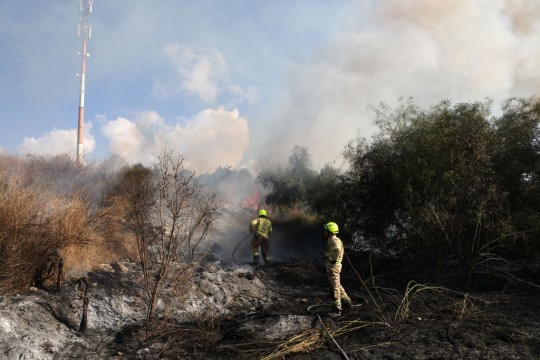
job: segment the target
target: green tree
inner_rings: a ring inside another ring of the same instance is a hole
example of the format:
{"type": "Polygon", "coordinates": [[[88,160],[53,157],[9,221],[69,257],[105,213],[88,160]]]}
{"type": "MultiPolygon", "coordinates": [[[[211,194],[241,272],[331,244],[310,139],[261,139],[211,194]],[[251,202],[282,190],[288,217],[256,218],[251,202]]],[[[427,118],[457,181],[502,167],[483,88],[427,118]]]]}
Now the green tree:
{"type": "Polygon", "coordinates": [[[308,187],[308,202],[311,210],[326,219],[337,219],[341,206],[340,195],[340,191],[342,187],[341,182],[341,175],[339,171],[329,164],[326,164],[312,180],[308,187]]]}
{"type": "Polygon", "coordinates": [[[496,181],[491,155],[496,142],[496,136],[489,118],[490,102],[451,105],[449,101],[444,101],[428,110],[421,110],[410,102],[402,104],[394,112],[383,106],[377,114],[381,131],[373,144],[367,145],[360,140],[349,145],[345,154],[351,165],[345,183],[348,188],[345,192],[354,195],[347,198],[345,212],[354,216],[347,224],[375,247],[415,257],[433,263],[441,263],[450,256],[456,259],[465,276],[469,277],[476,265],[483,261],[482,256],[497,247],[497,243],[508,231],[508,218],[503,198],[496,181]]]}
{"type": "Polygon", "coordinates": [[[310,186],[316,176],[316,172],[312,168],[311,159],[306,147],[294,146],[289,160],[288,167],[283,167],[279,166],[275,169],[266,169],[260,172],[256,180],[265,188],[270,191],[265,200],[270,204],[286,206],[295,206],[299,205],[306,206],[308,203],[309,192],[310,186]]]}
{"type": "Polygon", "coordinates": [[[502,189],[510,205],[510,212],[512,219],[513,231],[508,238],[508,248],[516,251],[516,256],[531,255],[540,256],[540,244],[537,240],[540,234],[540,98],[533,97],[528,99],[520,99],[514,98],[507,101],[503,107],[503,115],[495,122],[498,140],[493,159],[495,169],[502,189]]]}

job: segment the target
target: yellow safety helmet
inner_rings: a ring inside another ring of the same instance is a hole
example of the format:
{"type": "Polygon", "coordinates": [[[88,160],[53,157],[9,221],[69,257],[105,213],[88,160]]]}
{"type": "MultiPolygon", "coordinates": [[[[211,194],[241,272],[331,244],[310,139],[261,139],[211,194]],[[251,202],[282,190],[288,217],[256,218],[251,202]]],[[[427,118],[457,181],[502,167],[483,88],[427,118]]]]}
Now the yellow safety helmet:
{"type": "Polygon", "coordinates": [[[334,222],[328,222],[328,223],[324,225],[324,229],[334,234],[337,234],[339,231],[338,225],[334,222]]]}
{"type": "Polygon", "coordinates": [[[260,217],[261,216],[265,216],[266,218],[267,214],[266,210],[262,209],[261,208],[258,212],[258,216],[260,217]]]}

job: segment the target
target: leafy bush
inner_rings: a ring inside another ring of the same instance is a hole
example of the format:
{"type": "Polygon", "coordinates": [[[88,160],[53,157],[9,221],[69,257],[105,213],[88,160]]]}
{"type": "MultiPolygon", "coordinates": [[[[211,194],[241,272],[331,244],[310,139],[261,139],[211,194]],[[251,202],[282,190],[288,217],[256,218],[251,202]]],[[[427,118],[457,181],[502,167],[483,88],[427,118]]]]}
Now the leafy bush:
{"type": "Polygon", "coordinates": [[[296,206],[306,206],[311,183],[315,177],[315,173],[311,166],[311,162],[309,154],[305,147],[295,146],[289,159],[289,163],[288,167],[284,168],[280,166],[275,169],[265,169],[258,174],[257,181],[270,191],[266,198],[266,202],[270,204],[289,207],[296,206]]]}
{"type": "Polygon", "coordinates": [[[343,192],[348,194],[341,218],[346,220],[346,226],[376,248],[390,250],[396,255],[412,257],[433,264],[447,263],[447,259],[454,259],[467,279],[476,266],[507,255],[510,245],[507,241],[519,232],[524,240],[529,234],[515,216],[521,212],[520,218],[538,219],[538,207],[519,200],[535,195],[538,163],[538,144],[532,129],[538,130],[538,113],[530,114],[539,108],[526,101],[527,106],[507,106],[501,119],[494,121],[490,116],[491,103],[466,103],[453,105],[447,100],[425,111],[408,102],[393,111],[382,105],[377,118],[381,130],[374,142],[368,146],[362,139],[349,145],[345,154],[351,166],[345,177],[343,192]],[[520,121],[521,135],[507,133],[520,121]],[[519,135],[527,141],[516,142],[519,135]],[[529,166],[519,165],[524,160],[529,166]],[[516,149],[516,143],[523,146],[516,149]]]}
{"type": "Polygon", "coordinates": [[[477,266],[494,264],[505,259],[534,259],[540,257],[540,206],[540,100],[536,98],[507,100],[500,117],[491,115],[491,101],[453,104],[446,100],[428,109],[422,109],[410,101],[402,101],[395,110],[383,104],[376,111],[376,122],[380,129],[371,143],[361,138],[354,139],[345,147],[344,154],[349,167],[343,174],[327,164],[318,173],[313,170],[307,149],[295,146],[287,166],[263,170],[257,178],[270,192],[267,202],[306,213],[321,219],[331,219],[339,224],[345,241],[350,237],[356,246],[422,262],[439,268],[454,263],[466,282],[477,266]]]}
{"type": "Polygon", "coordinates": [[[500,186],[509,204],[509,210],[513,232],[507,237],[508,248],[514,251],[514,256],[519,258],[523,255],[540,257],[540,242],[536,239],[540,237],[540,177],[540,101],[537,97],[528,99],[509,99],[503,108],[503,115],[495,121],[496,130],[498,139],[493,158],[494,167],[500,186]]]}

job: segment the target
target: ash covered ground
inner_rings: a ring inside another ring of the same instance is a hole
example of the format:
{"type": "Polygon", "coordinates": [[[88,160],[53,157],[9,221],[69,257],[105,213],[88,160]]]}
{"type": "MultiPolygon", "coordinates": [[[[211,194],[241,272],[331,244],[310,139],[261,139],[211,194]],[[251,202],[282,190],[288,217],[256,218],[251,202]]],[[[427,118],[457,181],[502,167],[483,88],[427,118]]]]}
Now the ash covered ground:
{"type": "Polygon", "coordinates": [[[85,334],[78,333],[83,305],[73,279],[68,279],[59,293],[53,285],[42,289],[35,288],[0,298],[0,358],[13,359],[372,359],[540,359],[540,277],[537,265],[509,268],[504,276],[482,271],[474,275],[471,287],[465,291],[450,274],[436,276],[419,265],[380,259],[348,251],[341,280],[355,303],[353,309],[338,316],[330,311],[329,289],[318,245],[297,238],[297,248],[289,253],[277,251],[288,244],[278,233],[273,244],[275,264],[256,267],[249,263],[249,238],[238,246],[238,242],[214,248],[221,258],[209,256],[189,268],[184,288],[180,292],[165,287],[156,310],[157,325],[148,333],[142,325],[145,314],[141,273],[137,264],[127,261],[105,264],[86,275],[89,282],[88,329],[85,334]]]}

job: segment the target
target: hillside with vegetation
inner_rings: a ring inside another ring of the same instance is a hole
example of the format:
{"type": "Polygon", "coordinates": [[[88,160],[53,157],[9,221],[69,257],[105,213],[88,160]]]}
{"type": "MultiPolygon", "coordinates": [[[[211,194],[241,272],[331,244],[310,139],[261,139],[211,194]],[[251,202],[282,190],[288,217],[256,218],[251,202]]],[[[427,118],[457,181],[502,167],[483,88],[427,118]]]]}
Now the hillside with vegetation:
{"type": "Polygon", "coordinates": [[[382,104],[375,110],[379,131],[372,139],[354,138],[343,148],[344,163],[316,165],[305,146],[294,147],[287,163],[263,169],[254,176],[244,169],[219,168],[213,174],[197,174],[185,166],[185,159],[164,148],[152,166],[107,162],[79,166],[68,156],[45,157],[0,155],[0,331],[4,336],[0,346],[6,358],[141,358],[171,358],[351,359],[418,358],[522,359],[540,357],[540,311],[538,299],[540,279],[540,99],[509,99],[497,113],[489,101],[453,104],[446,100],[426,110],[405,99],[394,109],[382,104]],[[347,249],[342,281],[353,296],[355,308],[339,318],[329,314],[328,285],[320,254],[323,248],[321,225],[330,220],[337,222],[347,249]],[[249,263],[247,224],[261,206],[267,209],[274,224],[271,246],[274,264],[256,267],[249,263]]]}

